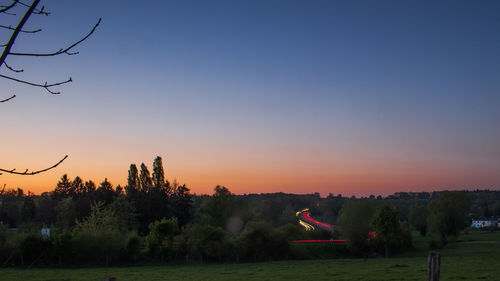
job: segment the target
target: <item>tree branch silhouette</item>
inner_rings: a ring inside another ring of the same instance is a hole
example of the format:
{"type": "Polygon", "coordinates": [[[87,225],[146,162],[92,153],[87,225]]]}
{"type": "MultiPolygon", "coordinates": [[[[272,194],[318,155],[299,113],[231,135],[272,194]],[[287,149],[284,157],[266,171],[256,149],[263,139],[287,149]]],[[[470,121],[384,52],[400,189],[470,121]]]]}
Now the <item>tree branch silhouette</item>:
{"type": "Polygon", "coordinates": [[[0,103],[6,102],[10,100],[15,98],[17,96],[15,95],[12,96],[6,99],[0,100],[0,103]]]}
{"type": "MultiPolygon", "coordinates": [[[[55,164],[47,168],[30,172],[29,173],[29,169],[27,169],[23,172],[17,172],[15,168],[10,170],[0,168],[0,172],[11,173],[9,174],[24,175],[35,175],[52,169],[56,167],[69,157],[66,154],[64,157],[55,164]]],[[[0,173],[1,176],[2,173],[0,173]]]]}
{"type": "MultiPolygon", "coordinates": [[[[5,61],[8,55],[21,56],[34,56],[39,57],[56,56],[61,54],[74,55],[78,54],[80,52],[71,52],[71,50],[83,42],[93,34],[101,22],[101,17],[89,32],[84,37],[67,47],[51,53],[23,53],[11,52],[11,50],[19,33],[23,32],[28,33],[36,33],[42,30],[41,29],[26,31],[22,29],[31,14],[40,14],[49,15],[50,13],[44,11],[44,6],[39,10],[35,8],[41,0],[34,0],[32,4],[28,5],[20,1],[16,0],[6,7],[0,10],[0,13],[4,12],[13,7],[18,3],[28,8],[24,15],[15,28],[0,25],[0,27],[6,28],[13,31],[13,32],[6,45],[2,45],[4,49],[0,58],[0,68],[3,64],[10,70],[14,72],[22,72],[23,69],[17,70],[9,66],[5,61]]],[[[68,80],[50,84],[47,82],[43,83],[36,83],[0,74],[0,77],[13,81],[31,86],[43,88],[52,94],[60,94],[60,92],[53,91],[49,88],[60,85],[72,82],[71,76],[68,80]]]]}
{"type": "MultiPolygon", "coordinates": [[[[84,37],[67,47],[52,53],[22,53],[12,52],[11,50],[15,43],[19,33],[32,34],[42,31],[41,29],[27,30],[23,29],[23,27],[32,14],[43,15],[47,16],[51,13],[46,11],[44,5],[39,9],[36,8],[40,1],[41,0],[34,0],[30,5],[18,0],[12,0],[9,5],[0,6],[0,15],[14,15],[10,10],[19,5],[27,8],[24,14],[15,27],[11,25],[0,25],[0,28],[13,31],[6,44],[0,44],[0,46],[3,50],[0,56],[0,68],[5,65],[5,68],[15,73],[23,72],[23,69],[16,69],[10,66],[6,63],[6,59],[9,55],[18,56],[32,56],[43,57],[56,56],[61,54],[74,55],[78,54],[78,52],[73,52],[72,50],[91,36],[95,31],[101,22],[101,17],[89,32],[84,37]]],[[[35,87],[43,88],[52,94],[59,94],[61,93],[51,89],[51,88],[68,83],[72,82],[72,77],[64,81],[53,83],[37,83],[1,74],[0,73],[0,78],[35,87]]],[[[35,175],[55,168],[68,158],[66,154],[63,158],[53,165],[47,168],[31,171],[27,169],[21,172],[16,171],[16,169],[6,169],[0,168],[0,176],[2,172],[6,173],[20,175],[35,175]]],[[[2,103],[10,101],[16,97],[16,95],[12,95],[11,97],[0,100],[0,103],[2,103]]]]}
{"type": "MultiPolygon", "coordinates": [[[[20,30],[20,32],[25,33],[36,33],[42,31],[42,29],[37,29],[35,30],[20,30]]],[[[10,30],[14,30],[16,29],[11,26],[0,25],[0,28],[2,28],[10,30]]]]}
{"type": "Polygon", "coordinates": [[[60,82],[49,84],[46,82],[43,84],[35,83],[7,76],[0,74],[0,77],[3,78],[15,81],[21,83],[37,87],[45,88],[49,93],[54,94],[60,94],[60,92],[54,92],[49,89],[52,87],[57,86],[68,83],[72,82],[72,78],[70,77],[68,80],[60,82]]]}
{"type": "Polygon", "coordinates": [[[61,54],[74,55],[78,54],[80,52],[68,52],[72,49],[84,41],[93,34],[96,29],[99,25],[102,19],[100,17],[98,21],[89,33],[84,37],[78,41],[68,47],[64,49],[61,49],[55,52],[42,54],[40,53],[23,53],[9,52],[10,55],[21,56],[38,56],[36,57],[45,56],[56,56],[61,54]]]}
{"type": "Polygon", "coordinates": [[[7,13],[8,11],[9,10],[15,6],[19,1],[20,0],[14,0],[10,5],[4,6],[4,7],[0,9],[0,13],[7,13]]]}

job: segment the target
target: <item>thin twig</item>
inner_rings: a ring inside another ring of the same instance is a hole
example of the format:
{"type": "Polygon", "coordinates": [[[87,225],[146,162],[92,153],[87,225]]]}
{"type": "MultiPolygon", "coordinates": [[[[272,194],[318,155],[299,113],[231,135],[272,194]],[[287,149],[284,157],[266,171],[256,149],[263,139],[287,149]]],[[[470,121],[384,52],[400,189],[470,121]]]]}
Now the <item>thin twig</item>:
{"type": "Polygon", "coordinates": [[[14,72],[19,73],[25,71],[22,69],[15,69],[10,66],[5,62],[4,61],[5,66],[10,70],[14,72]]]}
{"type": "Polygon", "coordinates": [[[0,77],[12,80],[17,82],[22,83],[33,86],[38,87],[45,88],[49,93],[54,94],[60,94],[60,92],[54,92],[49,89],[52,87],[57,86],[72,82],[72,78],[70,77],[68,80],[60,82],[49,84],[46,82],[43,84],[39,84],[31,82],[18,79],[0,74],[0,77]]]}
{"type": "MultiPolygon", "coordinates": [[[[37,29],[35,30],[20,30],[20,32],[25,33],[36,33],[42,31],[42,29],[37,29]]],[[[11,26],[8,26],[0,25],[0,29],[1,28],[12,30],[14,30],[16,29],[11,26]]]]}
{"type": "Polygon", "coordinates": [[[5,13],[10,9],[14,7],[19,1],[20,0],[14,0],[10,5],[3,7],[5,8],[0,9],[0,13],[5,13]]]}
{"type": "Polygon", "coordinates": [[[55,52],[51,53],[39,54],[41,53],[19,53],[11,52],[9,51],[8,55],[25,56],[38,56],[36,57],[43,56],[54,56],[62,54],[72,55],[76,55],[80,52],[70,52],[71,48],[72,49],[84,41],[93,34],[96,29],[99,25],[102,19],[100,17],[98,21],[89,33],[84,37],[80,40],[75,43],[64,49],[61,49],[55,52]]]}
{"type": "MultiPolygon", "coordinates": [[[[66,155],[58,162],[52,166],[47,168],[31,172],[27,172],[30,171],[27,169],[23,172],[18,172],[14,171],[17,169],[6,170],[8,169],[1,169],[0,167],[0,172],[5,172],[7,173],[19,175],[35,175],[52,169],[56,167],[64,161],[68,156],[69,155],[66,155]]],[[[1,173],[0,174],[1,176],[1,173]]]]}
{"type": "MultiPolygon", "coordinates": [[[[42,6],[43,7],[39,10],[40,9],[34,9],[33,14],[39,14],[48,16],[51,13],[49,12],[45,12],[44,9],[46,7],[42,6]]],[[[30,7],[30,5],[24,3],[19,1],[19,5],[20,4],[26,7],[30,7]]]]}
{"type": "Polygon", "coordinates": [[[0,103],[6,102],[16,97],[16,95],[14,95],[6,99],[2,100],[0,100],[0,103]]]}

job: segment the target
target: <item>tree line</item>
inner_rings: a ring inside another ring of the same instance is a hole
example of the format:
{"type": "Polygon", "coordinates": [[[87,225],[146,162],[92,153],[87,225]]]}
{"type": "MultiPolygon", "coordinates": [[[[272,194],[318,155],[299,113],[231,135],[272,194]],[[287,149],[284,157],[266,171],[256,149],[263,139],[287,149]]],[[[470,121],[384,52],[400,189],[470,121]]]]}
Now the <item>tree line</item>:
{"type": "Polygon", "coordinates": [[[77,176],[72,180],[66,175],[62,176],[52,191],[37,195],[19,189],[2,192],[0,211],[0,261],[3,266],[64,265],[94,264],[101,265],[141,263],[155,261],[235,262],[286,259],[388,256],[412,249],[412,231],[431,237],[431,247],[440,247],[455,237],[468,225],[469,213],[486,209],[495,214],[500,192],[490,191],[462,192],[400,193],[385,197],[350,198],[331,194],[322,198],[318,193],[301,195],[280,193],[235,195],[225,186],[215,186],[213,195],[193,195],[185,184],[167,181],[161,157],[155,157],[151,173],[146,165],[130,165],[126,187],[115,186],[106,179],[98,185],[90,180],[85,181],[77,176]],[[298,225],[295,212],[308,207],[313,217],[339,226],[340,231],[332,233],[322,230],[306,231],[298,225]],[[347,240],[342,244],[303,245],[291,242],[298,239],[339,239],[347,240]],[[50,236],[41,233],[41,228],[50,229],[50,236]],[[369,235],[375,231],[375,237],[369,235]]]}

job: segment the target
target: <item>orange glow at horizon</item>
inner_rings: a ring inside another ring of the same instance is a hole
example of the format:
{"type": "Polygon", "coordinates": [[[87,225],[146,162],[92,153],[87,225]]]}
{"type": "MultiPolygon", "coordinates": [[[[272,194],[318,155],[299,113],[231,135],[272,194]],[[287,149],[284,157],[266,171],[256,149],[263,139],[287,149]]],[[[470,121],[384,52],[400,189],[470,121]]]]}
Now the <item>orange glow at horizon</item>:
{"type": "MultiPolygon", "coordinates": [[[[323,196],[330,194],[348,196],[388,195],[400,191],[427,191],[451,189],[495,188],[485,185],[481,185],[481,181],[488,182],[487,178],[479,176],[473,177],[466,175],[447,175],[439,172],[433,173],[426,171],[420,173],[412,173],[408,171],[395,171],[388,168],[374,167],[370,170],[352,170],[348,167],[337,167],[331,170],[327,169],[305,169],[291,165],[280,167],[261,167],[257,169],[251,166],[237,165],[230,167],[211,168],[203,165],[195,166],[184,163],[175,168],[175,163],[166,164],[164,158],[164,166],[167,178],[171,183],[174,179],[181,184],[185,184],[190,188],[192,193],[201,194],[212,194],[215,185],[223,185],[229,188],[231,192],[238,194],[282,192],[303,194],[319,192],[323,196]]],[[[61,176],[66,173],[72,179],[78,176],[85,180],[93,180],[98,186],[106,177],[114,186],[126,184],[129,164],[124,163],[112,166],[101,165],[85,166],[85,164],[78,164],[68,159],[68,161],[55,169],[35,176],[24,176],[4,174],[1,178],[7,189],[18,188],[37,194],[47,191],[52,191],[61,176]]],[[[145,162],[151,172],[151,162],[145,162]]]]}

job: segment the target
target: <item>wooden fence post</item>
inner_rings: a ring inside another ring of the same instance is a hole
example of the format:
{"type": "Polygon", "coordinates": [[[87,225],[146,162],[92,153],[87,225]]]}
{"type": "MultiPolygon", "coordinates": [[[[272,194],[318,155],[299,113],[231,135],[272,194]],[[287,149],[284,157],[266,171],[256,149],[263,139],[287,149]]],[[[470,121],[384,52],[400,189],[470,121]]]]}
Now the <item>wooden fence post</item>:
{"type": "Polygon", "coordinates": [[[430,253],[429,251],[428,262],[428,280],[431,281],[439,281],[440,279],[440,270],[441,256],[439,252],[437,252],[431,251],[430,253]]]}

